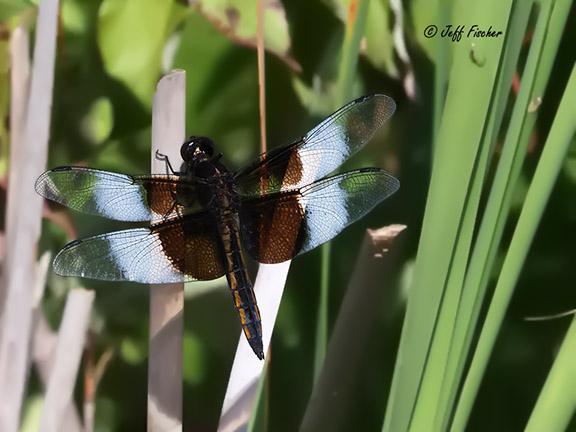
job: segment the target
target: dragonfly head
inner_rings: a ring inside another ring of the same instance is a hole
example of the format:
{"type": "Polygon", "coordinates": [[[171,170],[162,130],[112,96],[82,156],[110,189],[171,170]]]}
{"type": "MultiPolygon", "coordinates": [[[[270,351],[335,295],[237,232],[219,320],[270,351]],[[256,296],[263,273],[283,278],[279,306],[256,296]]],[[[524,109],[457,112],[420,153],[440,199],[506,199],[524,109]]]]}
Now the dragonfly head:
{"type": "Polygon", "coordinates": [[[184,143],[181,148],[181,155],[184,161],[195,165],[202,162],[210,161],[214,157],[215,151],[213,141],[209,138],[201,136],[190,136],[184,143]]]}

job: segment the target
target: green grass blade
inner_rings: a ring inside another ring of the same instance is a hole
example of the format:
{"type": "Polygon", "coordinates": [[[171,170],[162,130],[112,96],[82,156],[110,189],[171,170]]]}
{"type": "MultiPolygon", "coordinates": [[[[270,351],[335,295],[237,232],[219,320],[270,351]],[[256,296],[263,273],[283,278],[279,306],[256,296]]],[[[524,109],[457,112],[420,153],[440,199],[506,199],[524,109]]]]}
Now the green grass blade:
{"type": "MultiPolygon", "coordinates": [[[[451,60],[450,42],[444,39],[436,38],[432,42],[436,44],[436,50],[434,84],[433,137],[436,137],[439,131],[445,100],[448,77],[451,60]]],[[[449,0],[444,0],[439,2],[439,7],[437,17],[437,21],[441,26],[451,22],[450,18],[452,10],[452,6],[453,2],[449,0]]]]}
{"type": "MultiPolygon", "coordinates": [[[[471,174],[471,186],[469,194],[465,200],[463,216],[448,277],[432,342],[421,385],[411,426],[415,430],[421,430],[430,426],[430,419],[435,419],[438,429],[445,414],[446,404],[444,399],[444,407],[439,407],[446,389],[442,384],[451,374],[451,369],[446,367],[449,356],[456,317],[461,296],[462,288],[471,247],[480,199],[493,142],[500,124],[514,69],[506,66],[506,62],[510,62],[510,43],[515,42],[515,49],[518,53],[522,42],[523,31],[511,41],[510,37],[506,37],[494,86],[483,133],[479,156],[471,174]]],[[[505,31],[507,35],[513,34],[513,20],[505,31]]]]}
{"type": "Polygon", "coordinates": [[[515,231],[482,329],[477,347],[468,373],[463,388],[451,430],[457,431],[464,430],[486,367],[516,283],[540,220],[572,139],[576,131],[574,116],[576,109],[576,66],[573,70],[548,137],[530,187],[515,231]]]}
{"type": "MultiPolygon", "coordinates": [[[[480,64],[472,60],[470,44],[464,43],[455,45],[444,112],[438,135],[431,181],[414,275],[396,365],[391,392],[388,403],[383,431],[403,431],[409,428],[429,353],[431,340],[436,324],[438,309],[444,295],[444,289],[454,257],[453,252],[457,242],[465,205],[471,185],[470,176],[476,164],[501,55],[503,39],[476,43],[474,55],[482,60],[480,64]],[[462,100],[473,105],[475,109],[462,109],[462,100]]],[[[495,1],[480,4],[461,1],[455,5],[455,22],[475,22],[481,27],[506,28],[511,6],[511,1],[495,1]]],[[[429,420],[424,430],[430,426],[429,420]]]]}
{"type": "Polygon", "coordinates": [[[336,103],[336,109],[348,102],[352,97],[352,91],[360,50],[360,42],[365,33],[367,14],[370,0],[351,0],[348,10],[348,15],[344,40],[339,64],[336,103]]]}
{"type": "MultiPolygon", "coordinates": [[[[450,398],[449,407],[454,404],[458,383],[463,372],[467,353],[471,344],[474,331],[486,289],[509,210],[513,191],[520,172],[536,116],[527,112],[530,101],[542,94],[549,77],[552,66],[567,15],[566,5],[570,3],[565,1],[562,5],[551,10],[548,4],[541,10],[536,27],[531,48],[522,79],[522,86],[515,106],[498,167],[479,231],[478,237],[467,273],[457,320],[454,326],[455,332],[447,369],[451,372],[449,377],[450,383],[444,383],[444,398],[450,398]]],[[[444,408],[445,413],[451,412],[444,408]]],[[[442,423],[446,425],[447,419],[442,423]]]]}
{"type": "Polygon", "coordinates": [[[574,360],[576,356],[576,316],[570,326],[543,388],[526,427],[525,432],[554,431],[567,430],[568,425],[576,409],[576,394],[574,390],[576,386],[576,371],[574,367],[574,360]]]}
{"type": "Polygon", "coordinates": [[[322,246],[321,253],[320,293],[318,307],[315,340],[314,365],[314,381],[316,381],[322,369],[326,353],[328,341],[328,298],[330,266],[331,250],[331,243],[329,242],[322,246]]]}
{"type": "MultiPolygon", "coordinates": [[[[431,417],[435,417],[435,427],[441,431],[443,421],[449,412],[447,406],[449,401],[454,398],[454,394],[450,395],[447,389],[447,382],[453,382],[453,367],[447,366],[447,362],[453,360],[451,343],[455,328],[454,323],[461,299],[463,282],[469,256],[473,233],[482,189],[489,161],[505,109],[510,87],[521,47],[530,10],[531,2],[514,3],[510,24],[505,32],[504,50],[501,59],[501,64],[485,130],[477,165],[472,176],[472,186],[465,207],[463,221],[446,289],[446,293],[439,316],[438,328],[434,335],[431,352],[419,397],[416,415],[420,412],[423,423],[428,424],[431,417]]],[[[436,87],[444,85],[442,79],[435,82],[436,87]]],[[[443,74],[437,63],[436,75],[443,74]]]]}
{"type": "Polygon", "coordinates": [[[438,334],[450,338],[448,350],[440,353],[446,355],[435,361],[442,371],[431,377],[435,378],[433,387],[436,391],[430,396],[438,400],[435,405],[435,428],[439,430],[445,430],[456,395],[457,389],[456,384],[459,380],[462,372],[456,369],[461,351],[462,335],[455,339],[455,334],[462,325],[467,325],[466,319],[471,319],[471,314],[465,315],[460,313],[463,294],[463,279],[469,257],[469,244],[476,220],[480,196],[484,182],[488,164],[502,119],[512,80],[516,67],[532,5],[532,2],[514,3],[510,23],[507,29],[499,75],[493,103],[481,150],[477,171],[474,176],[469,201],[466,207],[464,219],[463,230],[466,235],[461,238],[456,251],[456,256],[461,264],[453,266],[456,271],[452,273],[447,286],[447,296],[445,303],[448,311],[440,311],[442,320],[438,334]],[[464,324],[455,325],[456,320],[464,324]]]}

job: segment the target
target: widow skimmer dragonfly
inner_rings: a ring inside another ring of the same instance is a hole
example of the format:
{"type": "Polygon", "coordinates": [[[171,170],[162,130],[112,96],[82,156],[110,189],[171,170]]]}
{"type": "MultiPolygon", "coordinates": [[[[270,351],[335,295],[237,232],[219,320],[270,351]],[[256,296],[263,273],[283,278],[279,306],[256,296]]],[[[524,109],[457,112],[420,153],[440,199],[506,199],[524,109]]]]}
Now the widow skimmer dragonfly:
{"type": "Polygon", "coordinates": [[[180,147],[183,163],[180,171],[174,171],[166,157],[167,174],[134,176],[81,167],[63,166],[44,172],[34,186],[40,195],[75,210],[126,222],[148,222],[150,226],[113,232],[73,241],[64,247],[54,259],[53,267],[57,274],[111,281],[130,281],[153,284],[209,280],[226,276],[245,336],[258,358],[263,360],[262,331],[258,307],[242,250],[261,263],[277,263],[289,260],[330,240],[347,226],[361,217],[399,188],[399,181],[380,168],[365,168],[327,176],[368,142],[376,131],[395,112],[395,103],[390,97],[378,94],[360,98],[349,103],[334,113],[294,143],[263,154],[251,164],[234,174],[225,167],[210,138],[192,136],[180,147]]]}

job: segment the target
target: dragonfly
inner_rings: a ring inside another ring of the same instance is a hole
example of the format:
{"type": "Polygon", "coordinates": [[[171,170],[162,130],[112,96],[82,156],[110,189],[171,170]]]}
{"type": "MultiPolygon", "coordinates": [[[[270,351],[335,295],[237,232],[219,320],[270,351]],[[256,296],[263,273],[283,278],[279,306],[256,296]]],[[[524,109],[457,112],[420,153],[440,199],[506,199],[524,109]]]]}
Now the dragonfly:
{"type": "Polygon", "coordinates": [[[203,281],[226,277],[244,335],[258,359],[264,359],[261,318],[246,262],[246,254],[259,263],[272,264],[290,260],[330,240],[400,188],[398,179],[380,168],[363,168],[332,174],[342,163],[364,146],[395,111],[395,101],[386,95],[374,94],[357,99],[342,107],[292,144],[261,154],[254,162],[236,172],[230,171],[221,160],[222,156],[208,137],[192,136],[183,143],[180,151],[183,161],[180,170],[174,170],[167,156],[156,154],[166,162],[166,174],[130,175],[77,166],[62,166],[44,172],[36,181],[35,189],[43,197],[77,211],[124,222],[146,222],[146,226],[110,232],[69,242],[54,258],[53,267],[56,274],[108,281],[131,281],[146,284],[158,284],[203,281]]]}

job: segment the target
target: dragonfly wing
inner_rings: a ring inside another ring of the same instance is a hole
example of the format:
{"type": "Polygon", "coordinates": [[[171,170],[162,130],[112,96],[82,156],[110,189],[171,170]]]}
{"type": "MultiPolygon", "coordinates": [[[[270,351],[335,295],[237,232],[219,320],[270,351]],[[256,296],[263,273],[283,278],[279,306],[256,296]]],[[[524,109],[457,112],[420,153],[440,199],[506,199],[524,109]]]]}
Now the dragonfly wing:
{"type": "Polygon", "coordinates": [[[246,196],[256,196],[264,194],[298,189],[326,176],[335,170],[348,158],[364,146],[381,126],[391,117],[395,110],[395,101],[387,96],[377,94],[360,98],[351,102],[338,110],[319,124],[298,141],[290,145],[263,154],[253,163],[237,173],[236,178],[239,192],[246,196]]]}
{"type": "Polygon", "coordinates": [[[253,258],[262,263],[277,263],[289,260],[297,255],[309,251],[333,238],[349,225],[363,216],[379,203],[394,193],[399,187],[399,180],[381,169],[367,168],[348,172],[323,179],[295,191],[289,191],[243,200],[240,214],[244,247],[253,258]]]}
{"type": "Polygon", "coordinates": [[[209,280],[217,278],[225,274],[223,256],[216,226],[207,213],[198,213],[160,223],[147,228],[141,228],[112,232],[71,242],[61,250],[54,260],[54,269],[56,273],[65,276],[73,276],[112,281],[131,281],[150,284],[184,282],[198,280],[209,280]]]}
{"type": "Polygon", "coordinates": [[[90,214],[99,215],[111,219],[123,221],[146,221],[167,219],[183,214],[183,206],[176,201],[176,195],[187,194],[187,202],[194,202],[196,195],[196,184],[192,181],[183,181],[179,176],[167,175],[134,176],[81,167],[64,166],[47,171],[37,179],[35,187],[37,192],[44,197],[78,211],[90,214]]]}

